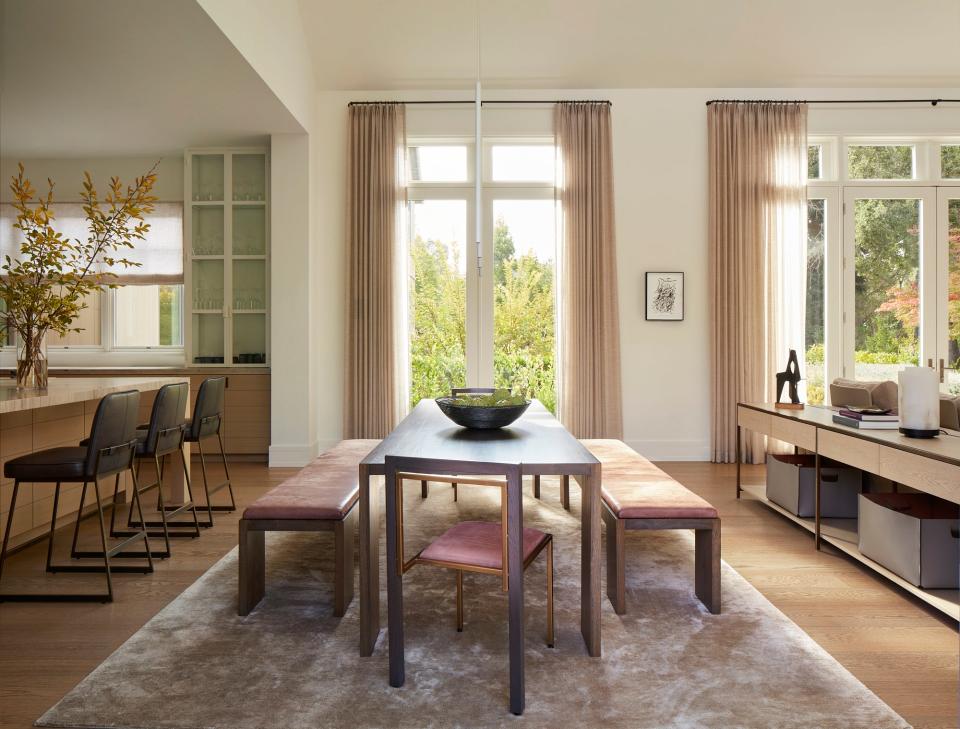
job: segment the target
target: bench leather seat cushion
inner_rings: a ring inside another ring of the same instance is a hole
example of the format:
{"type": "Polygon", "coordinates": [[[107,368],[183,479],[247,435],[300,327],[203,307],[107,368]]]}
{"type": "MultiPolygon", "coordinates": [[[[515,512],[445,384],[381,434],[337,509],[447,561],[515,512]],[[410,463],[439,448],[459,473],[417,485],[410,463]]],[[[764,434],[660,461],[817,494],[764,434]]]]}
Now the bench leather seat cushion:
{"type": "Polygon", "coordinates": [[[624,443],[618,440],[597,439],[581,441],[602,464],[602,498],[613,513],[620,519],[684,519],[717,518],[718,512],[711,504],[679,483],[624,443]]]}
{"type": "Polygon", "coordinates": [[[380,440],[370,439],[344,440],[324,453],[293,476],[259,498],[244,511],[243,519],[342,520],[358,499],[358,466],[360,461],[379,444],[380,440]]]}
{"type": "MultiPolygon", "coordinates": [[[[469,521],[458,523],[450,528],[421,552],[420,559],[456,563],[491,569],[502,569],[502,535],[500,523],[492,522],[469,521]]],[[[523,558],[524,562],[547,540],[548,534],[532,528],[523,528],[523,558]]]]}

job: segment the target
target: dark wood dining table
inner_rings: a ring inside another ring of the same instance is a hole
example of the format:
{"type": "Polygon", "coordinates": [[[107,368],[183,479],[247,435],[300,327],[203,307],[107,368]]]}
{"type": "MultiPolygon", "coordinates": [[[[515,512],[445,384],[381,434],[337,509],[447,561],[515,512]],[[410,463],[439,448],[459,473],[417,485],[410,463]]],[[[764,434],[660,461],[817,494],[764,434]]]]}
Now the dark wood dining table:
{"type": "MultiPolygon", "coordinates": [[[[456,425],[441,412],[435,401],[424,399],[359,465],[360,596],[360,655],[371,656],[380,633],[380,526],[384,489],[380,479],[371,489],[371,477],[385,474],[385,456],[391,455],[465,462],[520,464],[522,475],[572,476],[581,488],[581,630],[588,654],[598,658],[601,654],[601,523],[600,510],[601,464],[539,401],[534,400],[523,416],[506,428],[495,430],[470,430],[456,425]]],[[[510,580],[511,622],[522,616],[522,580],[510,580]]],[[[508,497],[508,525],[522,527],[522,499],[508,497]]],[[[522,626],[511,625],[511,636],[522,636],[522,626]]],[[[515,669],[515,651],[511,650],[511,674],[515,669]]],[[[520,645],[519,657],[522,676],[522,649],[520,645]]],[[[512,541],[519,550],[519,540],[512,541]]],[[[516,705],[512,691],[512,707],[516,705]]]]}

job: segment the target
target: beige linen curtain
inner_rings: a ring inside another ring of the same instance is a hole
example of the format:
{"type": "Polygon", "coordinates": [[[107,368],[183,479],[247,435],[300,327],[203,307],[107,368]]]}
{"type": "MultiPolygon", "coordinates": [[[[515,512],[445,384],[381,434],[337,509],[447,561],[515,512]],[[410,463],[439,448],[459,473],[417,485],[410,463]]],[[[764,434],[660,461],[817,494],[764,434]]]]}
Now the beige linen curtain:
{"type": "MultiPolygon", "coordinates": [[[[772,402],[775,398],[775,373],[785,367],[789,347],[803,353],[804,230],[807,140],[807,106],[801,103],[738,103],[713,103],[708,109],[709,160],[709,249],[711,340],[711,415],[712,461],[733,462],[736,451],[736,402],[772,402]]],[[[743,455],[747,462],[761,462],[764,456],[764,439],[744,430],[743,455]]]]}
{"type": "Polygon", "coordinates": [[[352,104],[349,108],[347,245],[347,304],[344,412],[344,438],[383,438],[395,426],[403,411],[402,340],[402,308],[400,304],[402,256],[400,249],[400,220],[404,202],[405,108],[401,103],[352,104]]]}
{"type": "Polygon", "coordinates": [[[616,247],[615,237],[610,105],[604,102],[563,102],[555,106],[555,128],[559,159],[558,195],[562,216],[559,264],[559,338],[560,360],[559,414],[564,425],[578,438],[622,438],[622,413],[616,247]]]}

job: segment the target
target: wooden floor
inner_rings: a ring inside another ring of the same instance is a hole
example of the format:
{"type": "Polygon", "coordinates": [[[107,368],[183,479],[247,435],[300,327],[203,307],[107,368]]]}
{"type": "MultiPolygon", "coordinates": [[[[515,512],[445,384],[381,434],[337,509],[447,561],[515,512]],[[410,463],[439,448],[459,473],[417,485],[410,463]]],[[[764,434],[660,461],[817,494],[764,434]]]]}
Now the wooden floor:
{"type": "MultiPolygon", "coordinates": [[[[862,681],[918,729],[955,729],[958,725],[958,634],[951,622],[830,548],[816,553],[810,534],[756,502],[735,500],[733,467],[698,463],[662,464],[673,476],[718,506],[723,520],[723,558],[862,681]]],[[[238,514],[217,514],[216,526],[196,540],[176,540],[173,559],[162,561],[153,575],[118,575],[115,579],[116,602],[109,604],[0,604],[0,727],[26,728],[153,616],[236,544],[238,514]]],[[[66,581],[81,579],[89,586],[99,575],[47,577],[43,572],[44,545],[37,545],[12,556],[4,579],[34,588],[62,588],[66,581]]],[[[239,502],[245,505],[293,471],[246,463],[232,466],[239,502]]],[[[762,468],[748,468],[744,480],[763,480],[762,468]]],[[[94,535],[90,519],[84,525],[87,539],[94,535]]]]}

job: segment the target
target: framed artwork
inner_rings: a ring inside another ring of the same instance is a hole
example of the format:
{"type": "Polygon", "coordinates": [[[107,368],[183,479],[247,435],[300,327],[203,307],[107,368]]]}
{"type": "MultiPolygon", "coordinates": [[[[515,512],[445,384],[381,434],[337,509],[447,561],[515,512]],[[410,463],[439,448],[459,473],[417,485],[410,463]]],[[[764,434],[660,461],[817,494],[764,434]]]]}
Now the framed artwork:
{"type": "Polygon", "coordinates": [[[647,272],[645,288],[646,294],[646,302],[645,319],[651,321],[682,321],[684,317],[684,272],[647,272]]]}

